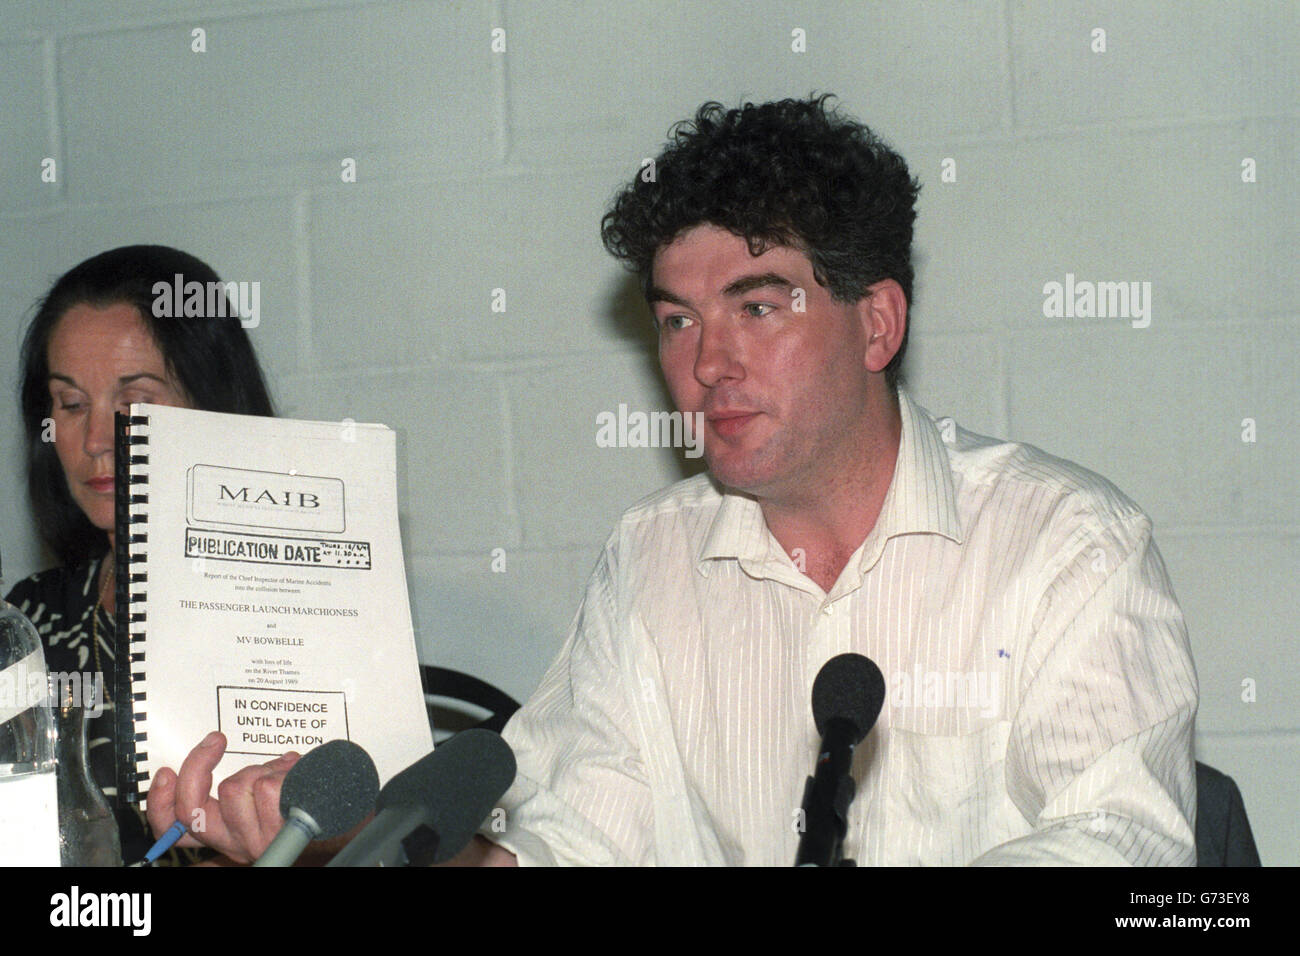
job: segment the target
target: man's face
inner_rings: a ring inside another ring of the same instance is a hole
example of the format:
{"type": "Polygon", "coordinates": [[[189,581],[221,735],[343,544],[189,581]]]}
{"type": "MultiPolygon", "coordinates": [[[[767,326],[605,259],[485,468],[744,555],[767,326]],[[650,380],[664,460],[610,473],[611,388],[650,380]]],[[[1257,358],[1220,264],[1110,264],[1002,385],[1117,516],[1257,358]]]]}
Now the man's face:
{"type": "Polygon", "coordinates": [[[814,278],[811,262],[800,250],[774,246],[755,258],[742,237],[708,224],[690,229],[657,253],[653,264],[650,302],[659,330],[659,356],[669,390],[681,413],[704,413],[704,453],[713,476],[726,486],[766,499],[793,502],[810,499],[847,474],[859,474],[869,435],[867,416],[870,376],[864,361],[870,332],[857,304],[836,302],[814,278]]]}

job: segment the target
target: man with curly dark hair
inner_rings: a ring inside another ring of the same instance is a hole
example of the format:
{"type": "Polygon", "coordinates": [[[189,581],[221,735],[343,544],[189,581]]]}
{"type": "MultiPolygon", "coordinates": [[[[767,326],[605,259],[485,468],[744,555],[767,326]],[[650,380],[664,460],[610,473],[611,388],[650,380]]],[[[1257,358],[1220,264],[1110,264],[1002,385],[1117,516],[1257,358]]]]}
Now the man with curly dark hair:
{"type": "Polygon", "coordinates": [[[808,696],[826,660],[849,651],[874,658],[886,678],[886,707],[852,758],[858,797],[847,817],[843,850],[866,864],[1026,863],[1187,864],[1194,861],[1191,735],[1198,694],[1186,631],[1145,515],[1105,479],[1028,446],[984,438],[932,417],[899,384],[913,280],[910,251],[918,188],[901,157],[821,97],[727,108],[706,103],[619,195],[602,223],[605,244],[638,274],[658,327],[660,361],[674,403],[701,432],[709,472],[663,490],[625,512],[601,556],[568,640],[537,692],[506,729],[520,773],[505,801],[507,825],[470,854],[492,863],[790,864],[804,828],[803,785],[819,749],[808,696]]]}
{"type": "MultiPolygon", "coordinates": [[[[652,271],[656,254],[692,227],[707,223],[744,238],[755,256],[771,245],[800,249],[810,260],[816,280],[840,304],[862,300],[880,280],[894,279],[908,302],[912,300],[913,272],[910,255],[919,183],[910,177],[906,163],[867,128],[828,111],[829,94],[807,101],[789,100],[727,111],[720,103],[704,103],[693,122],[678,123],[669,147],[618,196],[601,224],[606,248],[636,272],[653,304],[652,271]]],[[[907,341],[907,328],[885,372],[888,385],[895,388],[907,341]]]]}

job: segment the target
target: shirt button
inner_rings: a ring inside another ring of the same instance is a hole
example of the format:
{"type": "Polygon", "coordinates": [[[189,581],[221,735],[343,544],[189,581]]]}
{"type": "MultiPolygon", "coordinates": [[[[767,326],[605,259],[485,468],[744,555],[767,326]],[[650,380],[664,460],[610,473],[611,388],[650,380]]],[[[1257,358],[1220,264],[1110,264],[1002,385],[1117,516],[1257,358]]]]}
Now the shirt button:
{"type": "Polygon", "coordinates": [[[828,602],[823,604],[821,610],[824,615],[829,616],[833,613],[833,607],[831,603],[828,602]]]}

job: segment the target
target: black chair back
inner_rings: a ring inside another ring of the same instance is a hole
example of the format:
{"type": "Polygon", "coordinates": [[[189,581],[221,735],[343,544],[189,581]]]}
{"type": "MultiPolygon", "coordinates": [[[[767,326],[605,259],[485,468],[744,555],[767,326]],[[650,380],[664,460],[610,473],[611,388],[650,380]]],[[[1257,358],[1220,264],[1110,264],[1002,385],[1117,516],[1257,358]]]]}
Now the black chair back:
{"type": "Polygon", "coordinates": [[[500,733],[509,719],[520,707],[519,703],[503,691],[480,679],[464,673],[446,668],[424,665],[420,670],[430,721],[436,732],[447,736],[474,727],[486,729],[500,733]]]}
{"type": "Polygon", "coordinates": [[[1196,833],[1197,865],[1201,867],[1249,866],[1258,867],[1261,863],[1239,789],[1230,777],[1198,761],[1196,765],[1196,780],[1198,807],[1196,833]]]}

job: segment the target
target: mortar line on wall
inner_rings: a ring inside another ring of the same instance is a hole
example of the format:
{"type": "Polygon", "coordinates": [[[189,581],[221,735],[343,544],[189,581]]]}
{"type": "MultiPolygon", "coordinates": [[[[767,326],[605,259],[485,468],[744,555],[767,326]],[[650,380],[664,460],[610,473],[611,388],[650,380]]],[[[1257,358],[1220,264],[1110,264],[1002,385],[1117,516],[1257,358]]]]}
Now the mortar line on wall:
{"type": "Polygon", "coordinates": [[[504,380],[498,379],[497,386],[501,429],[504,507],[504,516],[510,537],[511,547],[520,547],[523,540],[523,530],[520,517],[514,465],[515,447],[514,421],[511,409],[509,390],[504,380]]]}
{"type": "Polygon", "coordinates": [[[47,35],[42,38],[43,97],[47,115],[47,145],[56,164],[56,190],[58,195],[66,198],[67,192],[65,187],[67,170],[63,147],[62,123],[58,85],[58,63],[57,40],[53,35],[47,35]]]}
{"type": "MultiPolygon", "coordinates": [[[[508,161],[510,149],[508,73],[507,62],[510,40],[508,30],[506,30],[506,54],[493,54],[492,76],[494,85],[496,114],[496,126],[494,131],[497,148],[497,161],[503,168],[508,161]]],[[[505,12],[502,0],[490,0],[491,20],[494,25],[505,29],[505,12]]]]}
{"type": "Polygon", "coordinates": [[[1006,96],[1003,120],[1004,128],[1009,132],[1013,132],[1016,127],[1017,118],[1016,109],[1016,85],[1013,41],[1014,33],[1010,0],[1003,0],[1003,75],[1006,96]]]}
{"type": "Polygon", "coordinates": [[[297,329],[298,362],[301,369],[313,373],[317,371],[317,359],[314,344],[311,253],[310,247],[311,193],[304,189],[294,197],[292,233],[294,245],[296,281],[296,297],[298,306],[297,329]]]}

